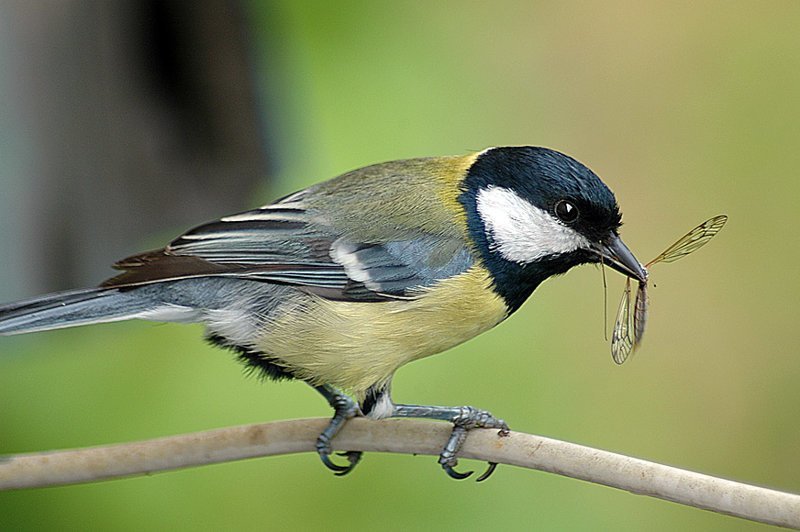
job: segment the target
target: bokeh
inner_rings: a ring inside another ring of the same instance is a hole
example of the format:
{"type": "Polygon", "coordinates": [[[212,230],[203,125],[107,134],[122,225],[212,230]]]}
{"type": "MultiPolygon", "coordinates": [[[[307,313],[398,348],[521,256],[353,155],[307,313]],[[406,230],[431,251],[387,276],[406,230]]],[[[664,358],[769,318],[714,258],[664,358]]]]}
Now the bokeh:
{"type": "MultiPolygon", "coordinates": [[[[642,261],[651,258],[693,226],[720,212],[730,215],[728,226],[707,247],[681,262],[655,268],[649,329],[643,348],[624,367],[613,364],[604,334],[603,284],[600,269],[585,266],[544,284],[515,316],[497,328],[447,353],[403,367],[394,381],[395,400],[427,404],[474,404],[507,419],[513,428],[777,489],[800,492],[800,328],[797,229],[800,225],[800,2],[767,2],[514,2],[319,2],[293,1],[246,4],[244,11],[254,44],[252,68],[259,87],[271,165],[256,191],[236,207],[243,210],[359,166],[397,158],[462,153],[497,145],[525,144],[550,146],[574,156],[595,170],[616,193],[624,214],[623,237],[642,261]]],[[[432,457],[370,454],[349,477],[335,478],[310,454],[252,460],[89,485],[0,493],[1,529],[213,530],[330,529],[756,530],[760,525],[549,474],[501,467],[486,484],[448,480],[432,457]]],[[[0,454],[123,442],[253,422],[330,414],[326,403],[300,383],[265,383],[244,376],[230,354],[204,344],[200,326],[120,323],[0,339],[0,454]]],[[[0,134],[5,145],[1,186],[7,218],[15,210],[15,172],[21,157],[36,158],[36,142],[7,127],[0,134]]],[[[130,253],[151,247],[203,220],[186,216],[163,231],[121,243],[130,253]]],[[[1,233],[0,270],[14,263],[21,235],[1,233]]],[[[620,275],[608,272],[609,322],[624,286],[620,275]]],[[[42,286],[14,287],[5,277],[4,298],[34,295],[42,286]]],[[[39,224],[54,223],[44,211],[35,213],[39,224]]],[[[158,197],[158,185],[143,192],[158,197]]]]}

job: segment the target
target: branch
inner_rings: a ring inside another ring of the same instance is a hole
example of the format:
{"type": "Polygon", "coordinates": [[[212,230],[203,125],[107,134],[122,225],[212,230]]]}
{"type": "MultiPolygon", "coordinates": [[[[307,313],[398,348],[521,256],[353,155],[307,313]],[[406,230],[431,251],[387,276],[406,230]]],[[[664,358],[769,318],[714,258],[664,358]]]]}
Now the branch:
{"type": "MultiPolygon", "coordinates": [[[[472,430],[459,456],[551,472],[737,517],[780,526],[800,528],[800,496],[739,483],[574,444],[533,435],[513,432],[507,437],[499,437],[496,430],[472,430]]],[[[328,419],[305,419],[235,427],[132,443],[82,449],[25,454],[0,457],[0,490],[41,487],[86,482],[249,458],[314,451],[317,436],[328,423],[328,419]]],[[[357,417],[349,421],[334,441],[336,449],[438,455],[451,430],[450,425],[414,420],[392,420],[376,421],[357,417]]]]}

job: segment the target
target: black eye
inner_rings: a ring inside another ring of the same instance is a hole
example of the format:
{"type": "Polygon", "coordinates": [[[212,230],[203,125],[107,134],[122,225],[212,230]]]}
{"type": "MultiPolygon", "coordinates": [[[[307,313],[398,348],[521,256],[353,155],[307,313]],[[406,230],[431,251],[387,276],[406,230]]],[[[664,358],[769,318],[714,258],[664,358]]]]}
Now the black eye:
{"type": "Polygon", "coordinates": [[[579,210],[574,204],[566,200],[559,200],[555,206],[555,212],[559,219],[566,223],[571,223],[576,221],[579,216],[579,210]]]}

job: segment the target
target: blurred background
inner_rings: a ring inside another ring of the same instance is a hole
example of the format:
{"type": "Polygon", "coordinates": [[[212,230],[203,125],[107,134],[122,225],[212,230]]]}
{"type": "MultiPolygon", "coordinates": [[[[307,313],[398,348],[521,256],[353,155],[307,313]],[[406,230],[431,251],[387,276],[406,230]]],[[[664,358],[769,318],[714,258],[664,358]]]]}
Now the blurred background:
{"type": "MultiPolygon", "coordinates": [[[[395,400],[426,404],[474,404],[507,419],[514,428],[777,489],[800,492],[800,337],[797,276],[800,181],[800,3],[789,0],[768,2],[436,2],[38,1],[0,1],[0,300],[98,283],[113,273],[107,266],[123,256],[157,246],[200,222],[254,206],[356,167],[389,159],[461,153],[496,145],[546,145],[574,156],[594,169],[615,192],[624,212],[623,238],[644,262],[712,214],[727,213],[731,221],[713,243],[684,262],[655,268],[649,332],[642,350],[623,367],[613,365],[605,338],[601,271],[587,266],[544,285],[510,321],[450,352],[404,367],[395,378],[395,400]]],[[[755,530],[761,526],[558,476],[501,467],[487,484],[450,481],[432,458],[372,454],[347,478],[333,477],[312,454],[246,461],[90,485],[0,493],[0,529],[400,529],[755,530]]],[[[0,454],[122,442],[266,420],[329,415],[329,408],[312,389],[298,383],[264,383],[244,376],[230,353],[206,346],[198,326],[122,323],[0,339],[0,454]]],[[[609,322],[623,288],[622,277],[610,272],[609,322]]]]}

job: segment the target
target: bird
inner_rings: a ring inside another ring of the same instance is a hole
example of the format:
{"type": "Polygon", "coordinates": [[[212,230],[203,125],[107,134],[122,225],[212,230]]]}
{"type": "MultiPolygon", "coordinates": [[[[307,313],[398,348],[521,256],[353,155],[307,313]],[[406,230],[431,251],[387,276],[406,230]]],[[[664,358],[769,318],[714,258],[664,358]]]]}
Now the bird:
{"type": "MultiPolygon", "coordinates": [[[[255,209],[229,215],[191,229],[160,249],[133,255],[113,265],[120,273],[92,288],[59,292],[0,306],[0,336],[131,319],[204,324],[208,342],[232,350],[247,367],[271,380],[298,379],[318,390],[335,412],[315,444],[321,461],[338,475],[349,473],[361,460],[361,451],[343,451],[344,465],[332,459],[332,440],[351,417],[375,418],[420,418],[447,421],[454,427],[437,461],[451,478],[462,479],[473,473],[457,471],[458,454],[471,428],[497,429],[500,437],[510,432],[507,423],[487,411],[469,406],[447,407],[395,403],[391,398],[392,376],[404,364],[445,351],[498,325],[518,310],[542,282],[582,264],[604,264],[632,279],[646,280],[646,271],[620,237],[621,213],[614,194],[591,169],[566,154],[545,147],[504,145],[462,155],[406,159],[370,165],[322,182],[255,209]]],[[[491,463],[479,480],[487,479],[497,464],[491,463]]]]}

